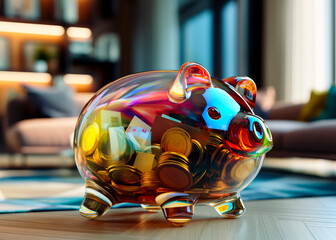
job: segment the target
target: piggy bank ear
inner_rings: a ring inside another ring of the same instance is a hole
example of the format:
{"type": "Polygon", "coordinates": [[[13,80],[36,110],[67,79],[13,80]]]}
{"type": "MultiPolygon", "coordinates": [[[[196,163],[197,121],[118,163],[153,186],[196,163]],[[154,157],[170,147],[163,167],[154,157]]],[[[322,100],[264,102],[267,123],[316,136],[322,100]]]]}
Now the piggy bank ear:
{"type": "Polygon", "coordinates": [[[231,78],[227,78],[223,79],[223,81],[231,85],[246,101],[250,106],[252,108],[256,107],[255,106],[256,98],[256,93],[257,89],[256,85],[252,79],[247,77],[229,77],[231,78]]]}
{"type": "Polygon", "coordinates": [[[199,89],[212,87],[212,83],[210,75],[208,71],[204,67],[199,64],[191,62],[187,62],[181,66],[175,79],[168,92],[168,96],[170,101],[177,103],[181,103],[185,101],[190,98],[191,93],[199,89]]]}

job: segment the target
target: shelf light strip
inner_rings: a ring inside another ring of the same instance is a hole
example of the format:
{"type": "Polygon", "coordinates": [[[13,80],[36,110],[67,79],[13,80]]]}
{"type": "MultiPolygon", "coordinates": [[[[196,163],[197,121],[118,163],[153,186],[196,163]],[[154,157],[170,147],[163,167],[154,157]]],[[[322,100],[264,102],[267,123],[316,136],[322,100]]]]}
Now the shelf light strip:
{"type": "Polygon", "coordinates": [[[85,39],[89,39],[91,37],[92,33],[90,29],[89,28],[77,27],[69,27],[66,32],[68,36],[68,37],[73,38],[85,39]]]}
{"type": "Polygon", "coordinates": [[[31,83],[50,83],[52,79],[51,75],[47,73],[41,73],[25,72],[5,71],[0,71],[0,81],[3,82],[12,82],[31,83]]]}
{"type": "Polygon", "coordinates": [[[61,36],[63,35],[65,31],[63,27],[62,26],[54,25],[39,24],[25,23],[10,22],[0,21],[0,32],[20,33],[29,34],[45,35],[54,36],[61,36]]]}
{"type": "MultiPolygon", "coordinates": [[[[31,83],[50,83],[52,79],[52,76],[48,73],[23,72],[11,71],[0,71],[0,82],[10,82],[31,83]]],[[[64,75],[64,82],[70,85],[91,85],[93,82],[93,77],[89,75],[85,74],[68,74],[64,75]]]]}
{"type": "Polygon", "coordinates": [[[64,82],[70,85],[91,85],[93,81],[93,77],[89,75],[85,74],[67,74],[65,75],[64,76],[64,82]]]}

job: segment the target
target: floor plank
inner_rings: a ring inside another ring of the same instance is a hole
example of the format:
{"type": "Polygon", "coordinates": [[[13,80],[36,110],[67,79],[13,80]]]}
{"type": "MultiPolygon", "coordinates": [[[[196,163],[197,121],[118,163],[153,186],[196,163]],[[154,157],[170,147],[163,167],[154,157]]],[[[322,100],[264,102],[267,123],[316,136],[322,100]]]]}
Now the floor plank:
{"type": "Polygon", "coordinates": [[[196,206],[194,218],[184,227],[173,227],[166,222],[161,212],[157,213],[150,213],[141,208],[112,209],[104,216],[96,220],[89,220],[81,217],[77,211],[36,212],[17,214],[0,214],[0,239],[67,239],[161,239],[181,239],[185,240],[192,239],[293,239],[336,239],[336,197],[319,197],[317,198],[309,198],[255,201],[246,202],[247,211],[245,215],[237,219],[224,219],[219,216],[214,209],[208,206],[196,206]]]}

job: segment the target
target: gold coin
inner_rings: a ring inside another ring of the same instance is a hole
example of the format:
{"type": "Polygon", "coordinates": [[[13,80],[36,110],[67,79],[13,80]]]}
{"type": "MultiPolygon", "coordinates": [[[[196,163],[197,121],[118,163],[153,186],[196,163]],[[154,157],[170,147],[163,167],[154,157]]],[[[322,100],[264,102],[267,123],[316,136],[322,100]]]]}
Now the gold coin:
{"type": "Polygon", "coordinates": [[[123,158],[122,157],[126,150],[127,144],[126,137],[124,131],[122,127],[112,127],[114,128],[109,128],[108,135],[110,145],[109,146],[111,155],[113,160],[119,161],[119,158],[123,158]]]}
{"type": "Polygon", "coordinates": [[[171,192],[173,189],[165,187],[158,187],[156,190],[157,193],[159,194],[164,193],[171,192]]]}
{"type": "Polygon", "coordinates": [[[104,166],[104,164],[101,158],[98,150],[97,150],[93,153],[92,158],[92,160],[96,163],[102,166],[104,166]]]}
{"type": "Polygon", "coordinates": [[[103,165],[107,167],[108,167],[117,163],[117,162],[121,162],[126,163],[130,160],[133,155],[134,151],[132,146],[128,140],[126,139],[124,134],[121,130],[116,128],[113,132],[114,133],[116,138],[117,143],[116,141],[115,143],[111,142],[110,137],[109,131],[106,131],[102,133],[99,139],[98,143],[98,147],[99,155],[102,160],[103,165]],[[116,147],[113,148],[113,152],[111,149],[111,144],[115,144],[116,147]]]}
{"type": "Polygon", "coordinates": [[[95,178],[102,184],[106,184],[106,183],[109,179],[104,176],[100,175],[104,172],[106,172],[105,168],[98,164],[88,159],[86,159],[86,165],[87,169],[93,176],[95,178]]]}
{"type": "Polygon", "coordinates": [[[191,151],[192,145],[191,138],[190,136],[184,129],[176,127],[173,127],[166,131],[163,135],[161,139],[161,148],[165,151],[174,152],[182,154],[188,157],[191,151]]]}
{"type": "Polygon", "coordinates": [[[247,158],[249,159],[244,159],[237,161],[237,163],[233,166],[231,170],[231,174],[230,174],[233,180],[238,181],[242,181],[246,179],[251,173],[255,167],[255,160],[253,159],[247,158]]]}
{"type": "Polygon", "coordinates": [[[208,143],[206,144],[211,144],[215,146],[218,146],[222,144],[222,136],[220,134],[212,132],[211,131],[209,136],[208,143]]]}
{"type": "Polygon", "coordinates": [[[227,163],[230,152],[222,145],[220,145],[214,152],[211,157],[211,167],[214,173],[215,173],[219,176],[220,176],[224,168],[224,165],[227,163]]]}
{"type": "Polygon", "coordinates": [[[91,155],[95,150],[97,146],[99,134],[99,127],[97,123],[96,122],[92,122],[85,128],[82,134],[81,141],[81,146],[86,155],[91,155]]]}
{"type": "Polygon", "coordinates": [[[97,172],[101,170],[105,170],[105,168],[100,164],[98,164],[94,161],[92,161],[92,158],[86,158],[86,165],[88,169],[92,172],[97,172]]]}
{"type": "Polygon", "coordinates": [[[165,152],[160,156],[157,168],[157,173],[158,177],[163,184],[168,187],[173,189],[180,190],[186,190],[192,186],[193,181],[188,164],[188,159],[184,155],[173,152],[165,152]]]}
{"type": "Polygon", "coordinates": [[[218,148],[222,145],[223,141],[221,135],[213,132],[210,132],[210,137],[209,135],[208,141],[206,145],[206,147],[210,156],[211,157],[218,148]]]}
{"type": "Polygon", "coordinates": [[[128,139],[126,137],[126,147],[124,152],[119,157],[119,162],[121,162],[126,164],[130,163],[129,162],[132,158],[134,154],[134,150],[132,142],[128,139]]]}
{"type": "Polygon", "coordinates": [[[223,181],[219,180],[216,181],[212,183],[212,184],[208,186],[211,193],[212,192],[217,192],[225,190],[223,189],[227,189],[230,187],[226,185],[223,181]]]}
{"type": "Polygon", "coordinates": [[[155,159],[159,159],[159,158],[161,154],[162,153],[161,148],[159,144],[153,144],[153,145],[146,147],[143,151],[143,152],[150,153],[154,154],[155,155],[155,159]]]}
{"type": "Polygon", "coordinates": [[[209,189],[203,188],[191,188],[188,190],[183,192],[186,192],[184,193],[194,194],[209,193],[209,189]]]}
{"type": "Polygon", "coordinates": [[[98,142],[98,150],[100,155],[104,160],[108,160],[112,159],[111,154],[110,143],[108,131],[106,131],[101,134],[101,135],[98,142]]]}
{"type": "Polygon", "coordinates": [[[140,183],[141,172],[137,169],[132,166],[126,165],[116,165],[108,168],[108,172],[111,179],[111,180],[117,184],[128,185],[139,185],[140,183]]]}
{"type": "Polygon", "coordinates": [[[193,186],[197,184],[206,174],[207,171],[206,168],[202,168],[204,169],[200,169],[193,174],[193,186]]]}
{"type": "Polygon", "coordinates": [[[244,181],[249,175],[251,170],[252,171],[253,171],[254,165],[254,159],[244,158],[240,156],[234,155],[229,154],[225,161],[225,164],[222,164],[219,168],[219,179],[222,181],[232,189],[239,188],[244,181]],[[247,161],[245,164],[243,163],[247,161]]]}
{"type": "Polygon", "coordinates": [[[103,179],[107,181],[108,179],[109,181],[109,177],[108,174],[106,170],[99,170],[101,171],[97,171],[97,172],[103,179]]]}
{"type": "Polygon", "coordinates": [[[127,192],[135,192],[140,190],[140,186],[134,185],[128,185],[118,184],[113,181],[111,181],[111,185],[115,188],[117,188],[119,190],[127,192]]]}
{"type": "Polygon", "coordinates": [[[235,184],[236,181],[232,178],[231,173],[231,171],[234,165],[236,165],[239,160],[240,162],[241,158],[239,156],[228,154],[223,162],[223,164],[221,164],[218,166],[218,170],[220,178],[220,179],[228,184],[235,184]]]}

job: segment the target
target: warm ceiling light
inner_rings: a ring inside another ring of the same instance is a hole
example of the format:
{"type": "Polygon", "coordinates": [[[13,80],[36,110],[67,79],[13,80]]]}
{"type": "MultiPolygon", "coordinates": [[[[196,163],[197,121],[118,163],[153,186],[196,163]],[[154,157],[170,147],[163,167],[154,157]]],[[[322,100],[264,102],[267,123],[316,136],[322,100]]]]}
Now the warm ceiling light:
{"type": "Polygon", "coordinates": [[[66,32],[69,37],[71,38],[88,39],[91,37],[92,33],[90,29],[89,28],[75,27],[69,27],[66,32]]]}
{"type": "Polygon", "coordinates": [[[52,36],[62,36],[64,33],[64,29],[62,26],[52,25],[38,24],[26,23],[8,22],[0,21],[0,32],[22,33],[27,34],[47,35],[52,36]]]}
{"type": "Polygon", "coordinates": [[[52,78],[50,74],[46,73],[42,73],[24,72],[4,71],[0,71],[0,81],[11,82],[17,82],[36,83],[50,83],[52,78]]]}
{"type": "Polygon", "coordinates": [[[65,76],[64,74],[64,79],[65,83],[69,84],[80,85],[88,85],[92,84],[93,80],[93,77],[89,75],[83,74],[66,74],[65,76]]]}

